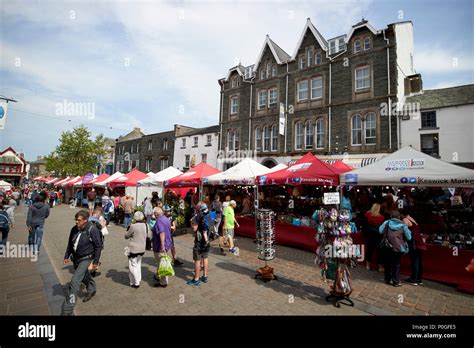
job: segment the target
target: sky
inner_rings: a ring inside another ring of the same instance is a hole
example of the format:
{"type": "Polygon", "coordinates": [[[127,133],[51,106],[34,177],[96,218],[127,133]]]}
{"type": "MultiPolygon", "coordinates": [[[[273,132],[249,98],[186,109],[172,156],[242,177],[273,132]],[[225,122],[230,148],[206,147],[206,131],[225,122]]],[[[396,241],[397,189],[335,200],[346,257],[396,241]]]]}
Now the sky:
{"type": "Polygon", "coordinates": [[[114,139],[139,126],[145,134],[171,130],[174,124],[201,127],[218,124],[219,114],[219,79],[226,76],[228,69],[240,63],[247,66],[255,63],[267,35],[289,54],[293,54],[308,17],[326,39],[348,33],[353,25],[364,17],[379,31],[391,23],[409,20],[413,22],[415,52],[414,61],[416,71],[422,74],[424,89],[440,88],[474,83],[474,0],[408,0],[264,1],[207,1],[95,0],[91,1],[37,0],[26,1],[0,0],[0,95],[16,99],[18,103],[10,103],[5,129],[0,131],[0,150],[12,146],[16,151],[25,153],[26,160],[35,160],[37,156],[49,154],[57,145],[61,133],[82,124],[88,127],[94,136],[101,133],[114,139]]]}

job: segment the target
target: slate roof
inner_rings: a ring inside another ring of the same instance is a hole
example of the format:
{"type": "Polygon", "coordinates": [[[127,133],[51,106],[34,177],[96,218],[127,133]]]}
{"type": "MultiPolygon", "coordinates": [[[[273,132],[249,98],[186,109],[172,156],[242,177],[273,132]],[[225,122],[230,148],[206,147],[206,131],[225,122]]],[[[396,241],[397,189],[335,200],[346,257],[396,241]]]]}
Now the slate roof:
{"type": "Polygon", "coordinates": [[[186,136],[190,136],[195,135],[212,133],[219,132],[220,128],[219,125],[213,125],[215,126],[211,126],[202,128],[197,128],[183,134],[178,137],[186,136]]]}
{"type": "Polygon", "coordinates": [[[465,85],[447,88],[428,90],[424,90],[423,94],[418,95],[406,98],[406,103],[420,103],[420,109],[422,110],[456,106],[470,104],[474,104],[474,83],[469,85],[465,85]]]}

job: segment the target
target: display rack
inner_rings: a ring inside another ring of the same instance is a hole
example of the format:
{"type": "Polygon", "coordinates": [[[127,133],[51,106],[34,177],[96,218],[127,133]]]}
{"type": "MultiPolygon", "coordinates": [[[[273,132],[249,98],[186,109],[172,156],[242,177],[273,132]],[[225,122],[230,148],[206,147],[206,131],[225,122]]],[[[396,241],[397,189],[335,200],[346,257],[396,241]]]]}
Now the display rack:
{"type": "Polygon", "coordinates": [[[259,259],[265,261],[265,266],[258,269],[256,271],[255,279],[260,278],[265,281],[275,280],[278,278],[274,274],[274,269],[268,266],[268,261],[274,260],[275,254],[274,244],[275,240],[275,229],[276,215],[272,210],[264,209],[259,209],[256,213],[256,241],[259,259]]]}
{"type": "Polygon", "coordinates": [[[341,303],[348,306],[354,306],[353,301],[349,298],[352,291],[352,282],[349,270],[352,259],[356,258],[360,255],[360,251],[353,246],[351,235],[357,231],[354,223],[350,222],[350,212],[345,210],[338,211],[335,207],[329,210],[324,209],[318,210],[313,214],[313,219],[318,221],[316,239],[319,245],[316,254],[317,254],[316,263],[322,268],[322,274],[324,279],[328,278],[333,280],[333,284],[331,287],[330,294],[326,297],[326,301],[330,302],[334,302],[334,306],[339,308],[341,303]],[[331,264],[335,269],[329,269],[331,264]]]}

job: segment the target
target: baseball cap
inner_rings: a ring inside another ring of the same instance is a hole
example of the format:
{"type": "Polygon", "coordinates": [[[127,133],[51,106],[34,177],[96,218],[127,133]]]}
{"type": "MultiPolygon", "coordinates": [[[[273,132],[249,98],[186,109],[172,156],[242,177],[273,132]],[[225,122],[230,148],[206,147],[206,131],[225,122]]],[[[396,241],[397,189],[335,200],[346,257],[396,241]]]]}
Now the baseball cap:
{"type": "Polygon", "coordinates": [[[163,210],[166,211],[171,211],[171,207],[168,205],[164,205],[163,210]]]}
{"type": "Polygon", "coordinates": [[[207,204],[203,204],[200,206],[200,210],[201,212],[207,210],[208,208],[207,204]]]}

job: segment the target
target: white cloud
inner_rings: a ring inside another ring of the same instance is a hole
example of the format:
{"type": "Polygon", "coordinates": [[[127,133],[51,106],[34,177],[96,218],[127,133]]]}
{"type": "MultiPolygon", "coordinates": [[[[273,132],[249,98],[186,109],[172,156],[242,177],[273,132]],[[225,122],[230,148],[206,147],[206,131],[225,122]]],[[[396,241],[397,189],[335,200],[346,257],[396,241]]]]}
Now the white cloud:
{"type": "Polygon", "coordinates": [[[474,71],[474,57],[468,53],[452,47],[443,47],[439,45],[434,45],[430,46],[422,46],[416,49],[414,56],[414,64],[417,71],[422,73],[453,73],[474,71]]]}

